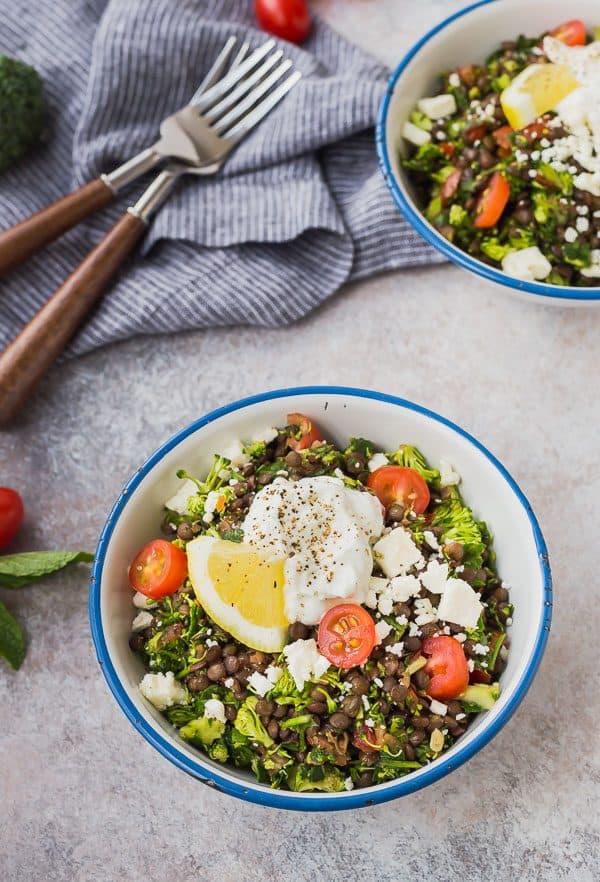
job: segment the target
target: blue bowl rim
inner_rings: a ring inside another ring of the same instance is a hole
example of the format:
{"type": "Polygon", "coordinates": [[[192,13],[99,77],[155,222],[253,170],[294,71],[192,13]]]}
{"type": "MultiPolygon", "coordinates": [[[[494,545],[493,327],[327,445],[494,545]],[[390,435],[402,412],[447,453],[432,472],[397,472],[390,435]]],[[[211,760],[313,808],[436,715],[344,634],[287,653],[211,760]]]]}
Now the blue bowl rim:
{"type": "Polygon", "coordinates": [[[92,636],[98,660],[109,687],[125,715],[142,736],[169,761],[198,780],[221,791],[259,805],[304,811],[329,811],[371,806],[406,795],[435,782],[467,761],[496,735],[515,712],[528,690],[541,661],[550,629],[552,613],[552,580],[546,544],[537,520],[527,499],[505,467],[475,438],[451,421],[424,407],[398,397],[380,392],[340,386],[308,386],[275,390],[244,398],[210,412],[179,431],[153,453],[126,484],[111,511],[100,535],[91,575],[89,611],[92,636]],[[409,776],[389,784],[333,794],[292,794],[286,791],[271,790],[253,782],[235,782],[191,759],[170,744],[147,722],[139,714],[118,677],[109,655],[103,631],[100,603],[100,589],[107,547],[130,495],[158,462],[179,443],[202,427],[225,415],[254,404],[281,398],[311,394],[367,398],[392,404],[421,414],[451,429],[469,442],[486,457],[505,479],[524,508],[529,518],[537,550],[543,587],[544,604],[531,657],[513,696],[492,724],[453,757],[437,759],[416,781],[409,776]]]}
{"type": "Polygon", "coordinates": [[[491,281],[526,293],[561,300],[584,303],[593,303],[600,299],[600,286],[592,288],[565,287],[517,279],[475,259],[448,241],[425,221],[422,212],[407,199],[399,186],[391,166],[386,135],[388,113],[395,88],[407,66],[429,40],[454,21],[497,0],[477,0],[479,1],[447,17],[426,33],[405,55],[391,76],[383,99],[380,106],[376,126],[376,145],[380,168],[396,205],[421,236],[446,257],[459,266],[491,281]]]}

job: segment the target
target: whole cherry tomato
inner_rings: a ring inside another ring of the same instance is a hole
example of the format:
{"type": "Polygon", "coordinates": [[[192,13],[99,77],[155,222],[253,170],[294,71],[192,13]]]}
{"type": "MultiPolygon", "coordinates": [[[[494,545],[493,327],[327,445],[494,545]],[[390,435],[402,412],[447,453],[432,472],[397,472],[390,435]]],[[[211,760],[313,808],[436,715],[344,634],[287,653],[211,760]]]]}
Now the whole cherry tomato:
{"type": "Polygon", "coordinates": [[[306,0],[255,0],[255,14],[260,27],[264,30],[287,41],[299,44],[305,41],[311,29],[311,21],[309,9],[306,0]]]}
{"type": "Polygon", "coordinates": [[[9,545],[16,535],[22,522],[24,513],[24,509],[21,497],[15,490],[7,487],[0,487],[0,549],[4,548],[9,545]]]}

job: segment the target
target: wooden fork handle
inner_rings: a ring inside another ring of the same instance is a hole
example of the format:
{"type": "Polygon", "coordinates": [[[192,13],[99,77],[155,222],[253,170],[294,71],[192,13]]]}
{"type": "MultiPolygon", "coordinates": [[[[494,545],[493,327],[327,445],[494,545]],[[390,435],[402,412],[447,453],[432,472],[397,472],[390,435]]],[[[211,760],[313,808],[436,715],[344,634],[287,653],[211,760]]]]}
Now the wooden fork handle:
{"type": "Polygon", "coordinates": [[[137,215],[127,212],[76,269],[0,356],[0,425],[6,425],[20,410],[38,382],[62,351],[94,304],[99,300],[107,285],[144,234],[146,223],[137,215]]]}
{"type": "Polygon", "coordinates": [[[116,193],[102,178],[98,178],[50,205],[10,228],[0,233],[0,276],[17,266],[87,217],[112,201],[116,193]]]}

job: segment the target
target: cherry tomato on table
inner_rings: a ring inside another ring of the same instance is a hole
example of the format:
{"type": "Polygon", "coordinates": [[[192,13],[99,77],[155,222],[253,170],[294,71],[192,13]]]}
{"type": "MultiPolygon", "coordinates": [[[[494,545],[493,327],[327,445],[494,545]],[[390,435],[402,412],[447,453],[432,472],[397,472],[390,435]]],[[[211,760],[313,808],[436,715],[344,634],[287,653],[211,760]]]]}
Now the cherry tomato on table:
{"type": "Polygon", "coordinates": [[[255,0],[255,14],[260,27],[264,30],[287,41],[299,44],[305,41],[310,31],[311,21],[309,9],[306,0],[255,0]]]}
{"type": "Polygon", "coordinates": [[[473,225],[478,228],[486,228],[493,227],[499,220],[510,197],[510,186],[500,172],[495,172],[492,176],[480,197],[475,210],[476,217],[473,225]]]}
{"type": "Polygon", "coordinates": [[[182,586],[187,574],[187,558],[185,552],[175,545],[163,539],[156,539],[149,543],[140,550],[134,559],[129,569],[129,581],[134,589],[150,598],[157,600],[174,593],[182,586]]]}
{"type": "Polygon", "coordinates": [[[467,661],[462,645],[455,639],[449,636],[428,637],[422,644],[422,653],[429,658],[424,669],[431,679],[427,687],[427,692],[432,698],[443,701],[457,698],[464,692],[469,683],[469,673],[467,661]]]}
{"type": "Polygon", "coordinates": [[[370,474],[367,484],[375,493],[386,509],[395,503],[399,503],[406,509],[411,509],[417,514],[421,514],[426,510],[430,500],[430,491],[423,477],[413,468],[390,465],[381,467],[370,474]]]}
{"type": "Polygon", "coordinates": [[[315,425],[307,416],[299,413],[287,414],[287,421],[290,426],[297,427],[300,433],[300,438],[290,437],[287,444],[294,450],[301,450],[309,448],[316,441],[323,441],[324,439],[315,425]]]}
{"type": "Polygon", "coordinates": [[[15,490],[7,487],[0,487],[0,549],[4,548],[9,545],[16,535],[22,522],[24,513],[24,509],[21,497],[15,490]]]}
{"type": "Polygon", "coordinates": [[[318,631],[318,644],[321,654],[335,666],[347,669],[361,664],[367,660],[376,642],[375,624],[369,613],[362,606],[352,603],[342,603],[333,607],[326,612],[321,619],[318,631]]]}
{"type": "Polygon", "coordinates": [[[548,32],[549,34],[564,43],[570,46],[578,46],[585,45],[587,41],[587,34],[585,25],[581,20],[575,19],[563,23],[548,32]]]}

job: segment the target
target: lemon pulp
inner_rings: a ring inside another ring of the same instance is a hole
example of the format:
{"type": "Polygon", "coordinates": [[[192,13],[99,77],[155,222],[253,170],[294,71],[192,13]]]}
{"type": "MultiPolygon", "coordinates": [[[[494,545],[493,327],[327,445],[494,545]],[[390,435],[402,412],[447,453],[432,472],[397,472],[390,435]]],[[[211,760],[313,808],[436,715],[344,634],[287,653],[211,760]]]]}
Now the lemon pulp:
{"type": "Polygon", "coordinates": [[[531,65],[521,72],[501,94],[501,104],[508,121],[513,129],[521,129],[532,123],[541,115],[556,108],[558,104],[580,85],[567,66],[549,63],[531,65]]]}

